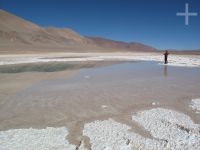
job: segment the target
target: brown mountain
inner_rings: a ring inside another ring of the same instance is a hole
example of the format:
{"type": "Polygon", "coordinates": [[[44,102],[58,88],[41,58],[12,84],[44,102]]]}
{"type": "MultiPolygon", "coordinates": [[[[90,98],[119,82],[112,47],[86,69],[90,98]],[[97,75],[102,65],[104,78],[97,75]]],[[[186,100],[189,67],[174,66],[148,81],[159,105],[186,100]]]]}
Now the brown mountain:
{"type": "Polygon", "coordinates": [[[86,37],[91,40],[97,45],[106,49],[110,49],[109,48],[118,50],[122,50],[137,51],[156,51],[156,49],[152,47],[139,43],[135,43],[133,42],[129,43],[120,41],[116,41],[112,40],[99,37],[86,37]]]}
{"type": "Polygon", "coordinates": [[[110,40],[101,38],[91,37],[86,37],[82,36],[75,32],[69,29],[58,28],[50,27],[44,28],[9,13],[3,10],[0,10],[0,52],[44,52],[42,51],[50,52],[48,51],[55,52],[59,51],[66,52],[89,52],[96,51],[100,52],[121,51],[155,51],[156,49],[146,45],[138,43],[129,43],[110,40]]]}

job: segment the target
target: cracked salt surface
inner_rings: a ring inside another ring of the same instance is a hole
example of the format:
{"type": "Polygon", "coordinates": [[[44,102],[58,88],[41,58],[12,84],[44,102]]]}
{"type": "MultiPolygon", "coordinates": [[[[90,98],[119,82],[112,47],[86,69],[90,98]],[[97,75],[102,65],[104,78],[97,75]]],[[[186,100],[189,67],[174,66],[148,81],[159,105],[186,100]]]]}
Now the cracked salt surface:
{"type": "Polygon", "coordinates": [[[0,131],[0,150],[48,150],[52,149],[65,150],[75,150],[76,146],[69,144],[69,142],[65,139],[68,134],[68,133],[67,129],[63,127],[59,128],[56,128],[48,127],[45,129],[31,129],[33,128],[27,129],[14,129],[6,131],[0,131]]]}
{"type": "Polygon", "coordinates": [[[85,124],[83,132],[83,136],[89,136],[92,150],[99,150],[103,149],[110,150],[114,149],[117,150],[129,150],[135,149],[150,150],[170,150],[168,149],[180,150],[184,149],[197,150],[200,146],[200,124],[194,124],[192,120],[187,116],[178,112],[166,109],[156,108],[157,109],[148,110],[140,112],[132,118],[135,121],[142,125],[145,129],[151,133],[153,139],[146,138],[136,133],[129,131],[130,127],[124,124],[119,123],[111,119],[102,121],[98,120],[90,123],[85,124]]]}
{"type": "Polygon", "coordinates": [[[200,113],[200,98],[196,99],[192,99],[190,106],[192,109],[193,110],[197,112],[195,113],[200,113]]]}

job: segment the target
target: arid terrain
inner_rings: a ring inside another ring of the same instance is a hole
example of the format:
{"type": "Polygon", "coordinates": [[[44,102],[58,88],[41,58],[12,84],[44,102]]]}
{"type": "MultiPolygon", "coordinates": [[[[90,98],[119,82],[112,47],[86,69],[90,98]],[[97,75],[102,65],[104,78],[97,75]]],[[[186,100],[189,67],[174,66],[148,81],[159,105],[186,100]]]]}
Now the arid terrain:
{"type": "Polygon", "coordinates": [[[69,150],[133,150],[137,149],[146,150],[167,150],[171,149],[178,150],[186,149],[191,150],[197,150],[200,146],[200,119],[199,115],[200,111],[200,58],[199,51],[178,51],[171,50],[168,60],[168,64],[163,64],[163,52],[144,44],[115,41],[98,37],[85,37],[69,29],[61,29],[53,27],[42,27],[13,15],[0,9],[0,123],[0,149],[5,150],[42,150],[46,149],[69,150]]]}
{"type": "Polygon", "coordinates": [[[82,36],[75,32],[69,29],[65,28],[45,27],[41,27],[35,24],[20,18],[16,16],[4,11],[5,10],[0,10],[0,21],[1,19],[0,26],[0,53],[30,53],[53,52],[115,52],[119,51],[123,52],[132,51],[145,51],[149,52],[157,50],[156,49],[146,45],[138,43],[133,43],[119,42],[105,39],[101,38],[87,37],[82,36]]]}

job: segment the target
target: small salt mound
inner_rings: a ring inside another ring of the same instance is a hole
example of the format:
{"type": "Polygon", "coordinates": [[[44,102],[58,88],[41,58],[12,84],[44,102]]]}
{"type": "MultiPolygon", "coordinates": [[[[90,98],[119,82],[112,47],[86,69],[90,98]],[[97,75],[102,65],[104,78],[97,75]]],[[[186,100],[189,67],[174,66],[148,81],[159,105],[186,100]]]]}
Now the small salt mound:
{"type": "Polygon", "coordinates": [[[159,102],[152,102],[152,104],[153,106],[158,105],[159,105],[159,102]]]}
{"type": "Polygon", "coordinates": [[[56,128],[48,127],[45,129],[31,129],[33,128],[27,129],[14,129],[6,131],[0,131],[0,149],[3,150],[47,150],[51,149],[66,150],[75,150],[76,147],[73,145],[69,144],[69,143],[65,138],[68,134],[68,133],[67,129],[63,127],[59,128],[56,128]]]}
{"type": "Polygon", "coordinates": [[[106,105],[101,105],[101,108],[105,109],[109,106],[106,105]]]}
{"type": "Polygon", "coordinates": [[[197,150],[200,146],[200,125],[198,124],[194,124],[192,120],[187,116],[181,113],[166,109],[158,108],[156,109],[148,110],[140,112],[135,116],[132,117],[133,120],[137,122],[141,125],[148,131],[149,131],[154,138],[165,140],[167,143],[166,147],[170,149],[184,149],[197,150]]]}
{"type": "Polygon", "coordinates": [[[192,109],[193,110],[197,112],[195,113],[200,113],[200,99],[193,99],[191,102],[190,106],[192,109]]]}

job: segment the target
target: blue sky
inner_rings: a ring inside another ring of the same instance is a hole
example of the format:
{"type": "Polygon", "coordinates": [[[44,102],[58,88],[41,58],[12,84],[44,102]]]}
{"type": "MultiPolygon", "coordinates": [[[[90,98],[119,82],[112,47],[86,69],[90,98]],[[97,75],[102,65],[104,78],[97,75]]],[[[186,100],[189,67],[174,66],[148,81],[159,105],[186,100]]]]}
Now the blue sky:
{"type": "Polygon", "coordinates": [[[200,0],[0,0],[0,8],[42,26],[46,26],[65,27],[70,28],[83,35],[103,37],[115,40],[131,42],[139,42],[153,46],[159,49],[200,49],[200,0]],[[189,12],[197,12],[198,16],[189,18],[189,25],[185,26],[185,17],[176,17],[176,12],[185,12],[185,3],[189,3],[189,12]]]}

